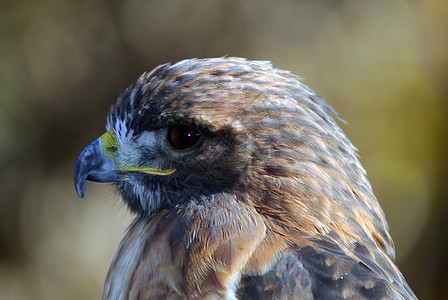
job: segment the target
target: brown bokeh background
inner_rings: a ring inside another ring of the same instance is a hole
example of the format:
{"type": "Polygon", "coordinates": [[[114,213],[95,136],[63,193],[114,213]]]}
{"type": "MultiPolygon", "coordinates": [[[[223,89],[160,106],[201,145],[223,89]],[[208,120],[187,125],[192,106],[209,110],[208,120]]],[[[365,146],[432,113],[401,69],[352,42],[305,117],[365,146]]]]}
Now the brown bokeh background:
{"type": "Polygon", "coordinates": [[[306,84],[326,98],[348,122],[343,128],[357,147],[376,194],[387,215],[397,250],[397,260],[409,283],[421,299],[448,299],[448,242],[447,238],[448,158],[448,2],[444,0],[320,0],[280,1],[228,0],[206,1],[181,0],[81,1],[74,0],[12,1],[2,0],[0,9],[0,299],[100,299],[105,273],[131,217],[108,185],[89,183],[86,198],[78,199],[72,181],[74,163],[83,147],[103,132],[106,114],[118,95],[142,73],[162,63],[193,57],[208,57],[228,55],[267,60],[304,78],[306,84]]]}

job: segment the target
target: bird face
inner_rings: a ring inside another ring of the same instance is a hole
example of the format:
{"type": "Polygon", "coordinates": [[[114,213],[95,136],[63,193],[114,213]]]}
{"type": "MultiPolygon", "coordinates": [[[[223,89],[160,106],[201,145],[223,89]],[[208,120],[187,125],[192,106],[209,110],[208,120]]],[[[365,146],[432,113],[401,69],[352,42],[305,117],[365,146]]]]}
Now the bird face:
{"type": "MultiPolygon", "coordinates": [[[[242,156],[240,145],[231,129],[227,125],[220,128],[204,125],[198,118],[178,115],[179,106],[168,110],[165,103],[136,94],[134,90],[138,82],[121,96],[109,115],[106,127],[108,131],[86,147],[79,157],[75,170],[75,181],[78,194],[83,198],[86,187],[85,180],[100,182],[114,182],[131,210],[140,214],[151,215],[163,208],[174,206],[193,198],[197,199],[204,196],[231,190],[245,171],[245,162],[237,159],[242,156]]],[[[148,75],[144,74],[139,81],[147,80],[148,75]]]]}

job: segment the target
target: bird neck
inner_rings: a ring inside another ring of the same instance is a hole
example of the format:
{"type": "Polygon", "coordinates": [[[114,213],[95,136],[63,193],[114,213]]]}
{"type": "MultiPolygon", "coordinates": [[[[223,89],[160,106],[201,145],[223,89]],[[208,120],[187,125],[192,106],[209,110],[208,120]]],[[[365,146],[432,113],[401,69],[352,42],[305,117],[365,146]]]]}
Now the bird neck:
{"type": "Polygon", "coordinates": [[[166,297],[176,295],[181,298],[192,297],[202,298],[215,295],[221,298],[231,298],[244,267],[265,236],[266,227],[258,215],[251,207],[242,205],[229,195],[222,194],[213,197],[207,201],[192,201],[181,207],[161,212],[151,217],[139,216],[134,220],[121,243],[109,271],[104,288],[103,299],[124,299],[126,295],[133,299],[145,291],[145,298],[166,297]]]}

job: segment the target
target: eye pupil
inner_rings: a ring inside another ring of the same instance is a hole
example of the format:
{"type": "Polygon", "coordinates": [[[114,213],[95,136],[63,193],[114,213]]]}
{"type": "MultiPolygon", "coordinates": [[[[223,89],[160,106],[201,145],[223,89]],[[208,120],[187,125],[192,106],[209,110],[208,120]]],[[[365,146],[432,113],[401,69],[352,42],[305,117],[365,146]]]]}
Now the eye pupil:
{"type": "Polygon", "coordinates": [[[199,139],[199,132],[193,128],[186,126],[177,125],[169,127],[167,134],[167,140],[174,148],[179,149],[185,149],[191,147],[195,145],[199,139]]]}

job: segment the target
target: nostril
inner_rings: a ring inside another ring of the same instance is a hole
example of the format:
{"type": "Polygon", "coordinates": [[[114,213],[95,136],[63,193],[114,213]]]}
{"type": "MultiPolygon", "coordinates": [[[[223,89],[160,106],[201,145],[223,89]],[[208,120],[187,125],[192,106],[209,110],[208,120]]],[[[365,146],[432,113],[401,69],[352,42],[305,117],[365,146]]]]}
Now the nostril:
{"type": "Polygon", "coordinates": [[[117,152],[118,151],[118,147],[114,145],[113,145],[107,148],[107,150],[108,154],[112,154],[117,152]]]}

